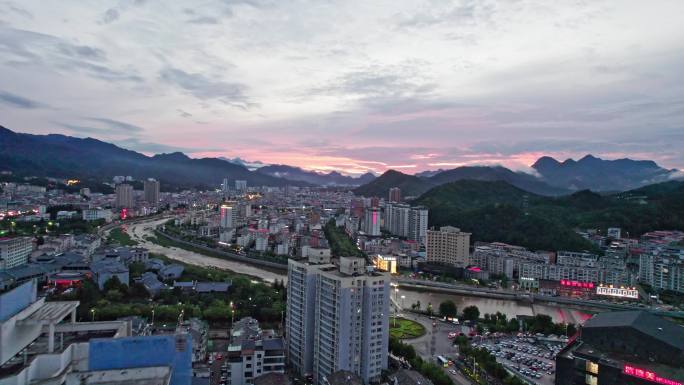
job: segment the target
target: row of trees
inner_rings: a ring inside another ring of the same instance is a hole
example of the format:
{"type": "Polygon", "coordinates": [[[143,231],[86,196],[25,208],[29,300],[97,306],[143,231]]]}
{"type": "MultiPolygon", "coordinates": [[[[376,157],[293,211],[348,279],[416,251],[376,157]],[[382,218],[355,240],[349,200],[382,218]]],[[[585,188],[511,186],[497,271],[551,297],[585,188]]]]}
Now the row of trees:
{"type": "Polygon", "coordinates": [[[432,362],[425,361],[417,355],[412,345],[405,344],[398,339],[390,336],[389,345],[390,352],[396,356],[402,357],[407,360],[413,369],[417,371],[430,380],[436,385],[453,385],[452,381],[442,368],[432,362]]]}

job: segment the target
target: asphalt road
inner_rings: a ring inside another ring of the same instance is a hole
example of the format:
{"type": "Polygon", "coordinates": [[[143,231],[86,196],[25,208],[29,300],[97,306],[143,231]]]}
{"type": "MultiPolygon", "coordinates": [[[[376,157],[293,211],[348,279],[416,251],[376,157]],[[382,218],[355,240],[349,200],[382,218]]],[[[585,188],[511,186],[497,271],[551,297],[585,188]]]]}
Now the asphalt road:
{"type": "MultiPolygon", "coordinates": [[[[457,348],[453,346],[453,341],[447,337],[450,332],[462,332],[467,334],[470,331],[468,327],[443,322],[436,319],[432,320],[426,316],[409,313],[403,313],[402,317],[419,322],[425,327],[427,332],[424,336],[414,339],[404,340],[404,342],[413,346],[417,353],[423,360],[435,362],[437,356],[454,357],[458,352],[457,348]]],[[[456,385],[474,385],[457,370],[455,375],[448,371],[455,368],[452,366],[444,369],[456,385]]]]}

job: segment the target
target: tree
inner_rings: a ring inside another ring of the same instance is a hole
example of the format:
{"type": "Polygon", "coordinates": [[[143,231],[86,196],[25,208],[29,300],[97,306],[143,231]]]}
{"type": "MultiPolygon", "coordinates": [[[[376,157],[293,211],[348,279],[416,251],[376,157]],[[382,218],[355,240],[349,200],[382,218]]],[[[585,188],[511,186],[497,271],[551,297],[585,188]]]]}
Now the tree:
{"type": "Polygon", "coordinates": [[[113,291],[111,290],[120,291],[123,285],[119,279],[116,275],[114,275],[104,283],[103,288],[105,292],[111,291],[113,291]]]}
{"type": "Polygon", "coordinates": [[[478,319],[480,314],[479,310],[476,306],[472,305],[464,308],[463,311],[462,317],[466,320],[476,320],[478,319]]]}
{"type": "Polygon", "coordinates": [[[441,316],[446,317],[456,317],[457,313],[457,308],[454,302],[450,300],[447,300],[440,303],[439,308],[439,312],[441,316]]]}
{"type": "Polygon", "coordinates": [[[433,308],[431,303],[429,302],[427,305],[427,306],[426,310],[429,315],[432,315],[433,313],[433,308]]]}

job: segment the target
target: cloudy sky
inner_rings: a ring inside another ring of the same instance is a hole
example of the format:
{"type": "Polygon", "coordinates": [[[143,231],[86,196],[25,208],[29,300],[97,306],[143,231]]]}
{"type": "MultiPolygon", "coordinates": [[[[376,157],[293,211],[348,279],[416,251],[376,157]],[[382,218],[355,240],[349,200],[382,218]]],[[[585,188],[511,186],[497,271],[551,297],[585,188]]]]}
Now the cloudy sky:
{"type": "Polygon", "coordinates": [[[522,170],[544,153],[563,159],[590,153],[607,158],[629,157],[655,160],[665,167],[684,169],[684,0],[552,1],[543,0],[487,1],[320,0],[316,1],[238,0],[174,1],[0,0],[0,124],[18,132],[59,133],[82,137],[93,137],[146,153],[183,151],[192,156],[224,156],[290,164],[318,170],[336,169],[352,173],[398,169],[407,173],[468,164],[501,164],[522,170]]]}

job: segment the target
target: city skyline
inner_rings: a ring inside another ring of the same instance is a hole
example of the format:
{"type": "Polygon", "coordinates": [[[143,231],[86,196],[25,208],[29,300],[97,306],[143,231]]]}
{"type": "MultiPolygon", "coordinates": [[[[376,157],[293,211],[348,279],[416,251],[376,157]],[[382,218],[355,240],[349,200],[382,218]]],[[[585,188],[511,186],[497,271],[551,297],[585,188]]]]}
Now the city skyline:
{"type": "Polygon", "coordinates": [[[57,4],[8,1],[0,3],[0,45],[4,54],[0,74],[0,124],[18,132],[90,136],[147,154],[182,151],[194,157],[237,157],[324,171],[337,170],[347,173],[382,172],[393,168],[407,173],[477,164],[498,164],[524,171],[541,155],[576,159],[588,153],[605,158],[653,159],[665,168],[684,168],[682,117],[684,113],[681,36],[683,29],[678,19],[684,9],[681,2],[586,2],[549,6],[528,1],[497,4],[486,1],[465,1],[449,4],[407,2],[371,3],[284,4],[268,1],[208,1],[195,8],[134,0],[105,5],[64,2],[57,4]]]}

